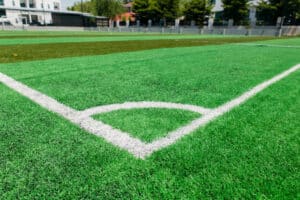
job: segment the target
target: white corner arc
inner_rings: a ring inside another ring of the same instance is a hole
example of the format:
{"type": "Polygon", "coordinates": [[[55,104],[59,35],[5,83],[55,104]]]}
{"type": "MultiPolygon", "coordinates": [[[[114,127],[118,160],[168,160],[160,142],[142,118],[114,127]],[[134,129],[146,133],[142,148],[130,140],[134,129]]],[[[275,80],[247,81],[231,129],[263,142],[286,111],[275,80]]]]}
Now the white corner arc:
{"type": "Polygon", "coordinates": [[[42,93],[27,86],[0,72],[0,82],[36,103],[42,107],[48,110],[58,114],[73,123],[77,125],[88,132],[100,137],[113,144],[132,153],[135,157],[143,159],[150,155],[154,152],[173,144],[182,137],[191,133],[200,127],[205,125],[236,107],[244,103],[249,99],[273,84],[288,76],[292,73],[300,69],[300,63],[266,81],[258,85],[236,98],[214,109],[210,109],[192,105],[188,105],[164,102],[126,102],[122,104],[117,104],[101,106],[92,108],[82,111],[75,110],[42,93]],[[162,108],[187,110],[200,113],[202,116],[194,120],[190,123],[170,133],[165,137],[154,141],[150,143],[145,143],[136,138],[131,137],[129,133],[123,132],[101,122],[93,119],[91,115],[123,109],[132,109],[135,108],[162,108]]]}

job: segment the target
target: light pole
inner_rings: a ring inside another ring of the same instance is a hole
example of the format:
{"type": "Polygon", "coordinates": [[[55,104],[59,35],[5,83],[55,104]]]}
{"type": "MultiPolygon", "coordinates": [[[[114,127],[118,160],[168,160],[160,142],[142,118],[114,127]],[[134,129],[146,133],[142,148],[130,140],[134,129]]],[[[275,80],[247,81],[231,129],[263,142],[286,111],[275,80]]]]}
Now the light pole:
{"type": "Polygon", "coordinates": [[[47,26],[46,22],[45,9],[44,0],[42,0],[43,16],[44,18],[44,25],[47,26]]]}
{"type": "Polygon", "coordinates": [[[5,28],[4,21],[5,16],[1,16],[0,18],[2,23],[2,30],[6,29],[5,28]]]}
{"type": "Polygon", "coordinates": [[[284,24],[285,18],[287,17],[283,16],[281,20],[280,28],[282,28],[284,24]]]}
{"type": "Polygon", "coordinates": [[[82,20],[82,24],[83,28],[85,23],[84,22],[83,9],[83,0],[81,0],[81,8],[82,20]]]}
{"type": "Polygon", "coordinates": [[[282,35],[283,29],[282,31],[283,28],[285,17],[284,15],[281,19],[280,25],[279,32],[278,36],[281,37],[282,35]]]}

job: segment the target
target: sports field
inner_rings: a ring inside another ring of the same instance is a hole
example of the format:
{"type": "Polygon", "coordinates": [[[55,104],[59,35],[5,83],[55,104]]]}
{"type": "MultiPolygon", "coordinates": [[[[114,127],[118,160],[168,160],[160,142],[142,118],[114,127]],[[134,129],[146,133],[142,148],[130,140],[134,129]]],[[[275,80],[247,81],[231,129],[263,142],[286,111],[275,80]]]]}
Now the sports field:
{"type": "Polygon", "coordinates": [[[192,35],[162,35],[74,33],[66,32],[55,33],[25,32],[0,32],[0,199],[188,199],[299,199],[300,177],[299,168],[300,116],[300,38],[243,37],[192,35]]]}

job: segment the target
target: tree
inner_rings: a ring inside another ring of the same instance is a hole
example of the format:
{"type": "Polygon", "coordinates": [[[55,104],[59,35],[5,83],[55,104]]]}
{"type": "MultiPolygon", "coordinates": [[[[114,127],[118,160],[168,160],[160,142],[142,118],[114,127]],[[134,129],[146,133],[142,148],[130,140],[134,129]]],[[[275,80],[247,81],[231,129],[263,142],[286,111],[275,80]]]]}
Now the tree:
{"type": "Polygon", "coordinates": [[[185,7],[183,13],[186,19],[189,20],[193,20],[198,24],[201,26],[202,26],[205,20],[206,16],[209,16],[211,12],[212,7],[210,3],[206,0],[191,0],[185,4],[185,7]]]}
{"type": "Polygon", "coordinates": [[[291,24],[295,24],[300,23],[300,0],[271,0],[265,1],[261,0],[258,6],[258,18],[261,20],[265,21],[265,23],[274,24],[276,23],[278,17],[283,17],[286,19],[285,21],[291,24]]]}
{"type": "Polygon", "coordinates": [[[75,11],[90,13],[92,13],[94,6],[92,2],[90,1],[86,1],[81,4],[81,2],[74,3],[74,5],[70,7],[67,8],[68,10],[75,11]]]}
{"type": "Polygon", "coordinates": [[[117,15],[122,13],[123,11],[124,13],[124,9],[122,5],[122,2],[118,0],[92,0],[92,1],[94,5],[93,14],[100,16],[105,16],[111,19],[112,19],[117,15]]]}
{"type": "Polygon", "coordinates": [[[89,1],[86,1],[81,4],[81,2],[76,3],[71,7],[68,8],[68,10],[77,11],[81,11],[81,6],[83,12],[93,13],[94,15],[101,16],[105,16],[111,19],[113,19],[116,15],[121,14],[124,10],[122,3],[124,1],[118,0],[93,0],[89,1]]]}
{"type": "Polygon", "coordinates": [[[180,0],[134,0],[133,9],[133,10],[137,15],[138,19],[142,21],[142,23],[146,23],[150,19],[155,22],[157,22],[161,20],[163,21],[165,26],[167,21],[174,21],[179,15],[180,8],[179,5],[180,0]]]}
{"type": "Polygon", "coordinates": [[[234,25],[240,25],[242,21],[246,20],[249,12],[248,9],[248,0],[222,0],[223,4],[224,12],[223,10],[225,20],[233,19],[234,21],[234,25]]]}
{"type": "Polygon", "coordinates": [[[161,15],[160,16],[163,21],[165,27],[167,22],[168,21],[175,21],[175,20],[179,15],[179,11],[180,9],[179,4],[180,0],[158,0],[158,4],[161,15]]]}
{"type": "Polygon", "coordinates": [[[133,13],[134,11],[137,15],[137,18],[144,24],[146,24],[149,19],[154,20],[152,21],[157,21],[159,20],[161,15],[161,11],[158,4],[157,0],[134,0],[133,5],[133,13]]]}

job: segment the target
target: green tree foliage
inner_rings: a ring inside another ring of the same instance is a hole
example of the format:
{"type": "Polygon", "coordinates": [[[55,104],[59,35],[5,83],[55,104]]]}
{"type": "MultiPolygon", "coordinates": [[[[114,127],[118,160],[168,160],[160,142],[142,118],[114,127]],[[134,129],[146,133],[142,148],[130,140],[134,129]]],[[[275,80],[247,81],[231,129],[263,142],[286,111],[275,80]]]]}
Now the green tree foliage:
{"type": "Polygon", "coordinates": [[[157,21],[162,20],[163,20],[165,25],[167,21],[174,21],[179,15],[180,11],[179,4],[180,0],[134,0],[133,9],[134,12],[137,13],[137,17],[143,22],[141,23],[145,23],[150,19],[157,22],[157,21]]]}
{"type": "Polygon", "coordinates": [[[81,4],[81,2],[74,3],[74,5],[70,7],[67,8],[68,10],[73,11],[77,11],[81,12],[92,13],[94,6],[92,2],[90,1],[86,1],[81,4]]]}
{"type": "Polygon", "coordinates": [[[212,6],[207,0],[192,0],[188,2],[185,5],[183,13],[187,20],[193,20],[198,24],[201,26],[204,23],[206,16],[209,16],[211,12],[212,6]]]}
{"type": "Polygon", "coordinates": [[[154,21],[158,21],[159,20],[161,15],[161,11],[158,4],[157,0],[134,0],[133,5],[133,12],[135,12],[136,13],[139,20],[143,23],[148,23],[146,22],[150,19],[154,21]]]}
{"type": "Polygon", "coordinates": [[[95,15],[101,16],[105,16],[111,18],[113,18],[124,11],[124,9],[122,5],[123,2],[118,0],[92,0],[90,1],[85,1],[81,4],[81,2],[76,3],[71,7],[68,8],[68,10],[77,11],[81,11],[81,7],[82,5],[82,11],[85,12],[92,13],[95,15]]]}
{"type": "Polygon", "coordinates": [[[224,12],[224,16],[225,20],[233,19],[234,21],[234,25],[240,25],[241,23],[242,22],[247,19],[249,11],[248,10],[248,1],[250,0],[222,0],[223,4],[224,12]]]}
{"type": "Polygon", "coordinates": [[[161,15],[160,18],[164,21],[164,25],[166,25],[166,22],[169,21],[174,21],[179,15],[179,4],[180,0],[157,0],[158,2],[159,7],[161,15]]]}
{"type": "Polygon", "coordinates": [[[120,14],[125,11],[124,10],[122,3],[122,1],[118,0],[92,0],[92,1],[94,5],[93,13],[96,15],[101,16],[105,16],[110,18],[111,19],[115,17],[116,15],[120,14]]]}
{"type": "Polygon", "coordinates": [[[277,20],[278,17],[285,17],[285,21],[291,24],[300,24],[300,0],[273,0],[265,1],[261,0],[258,7],[258,16],[259,20],[262,20],[270,24],[275,24],[277,20]]]}

